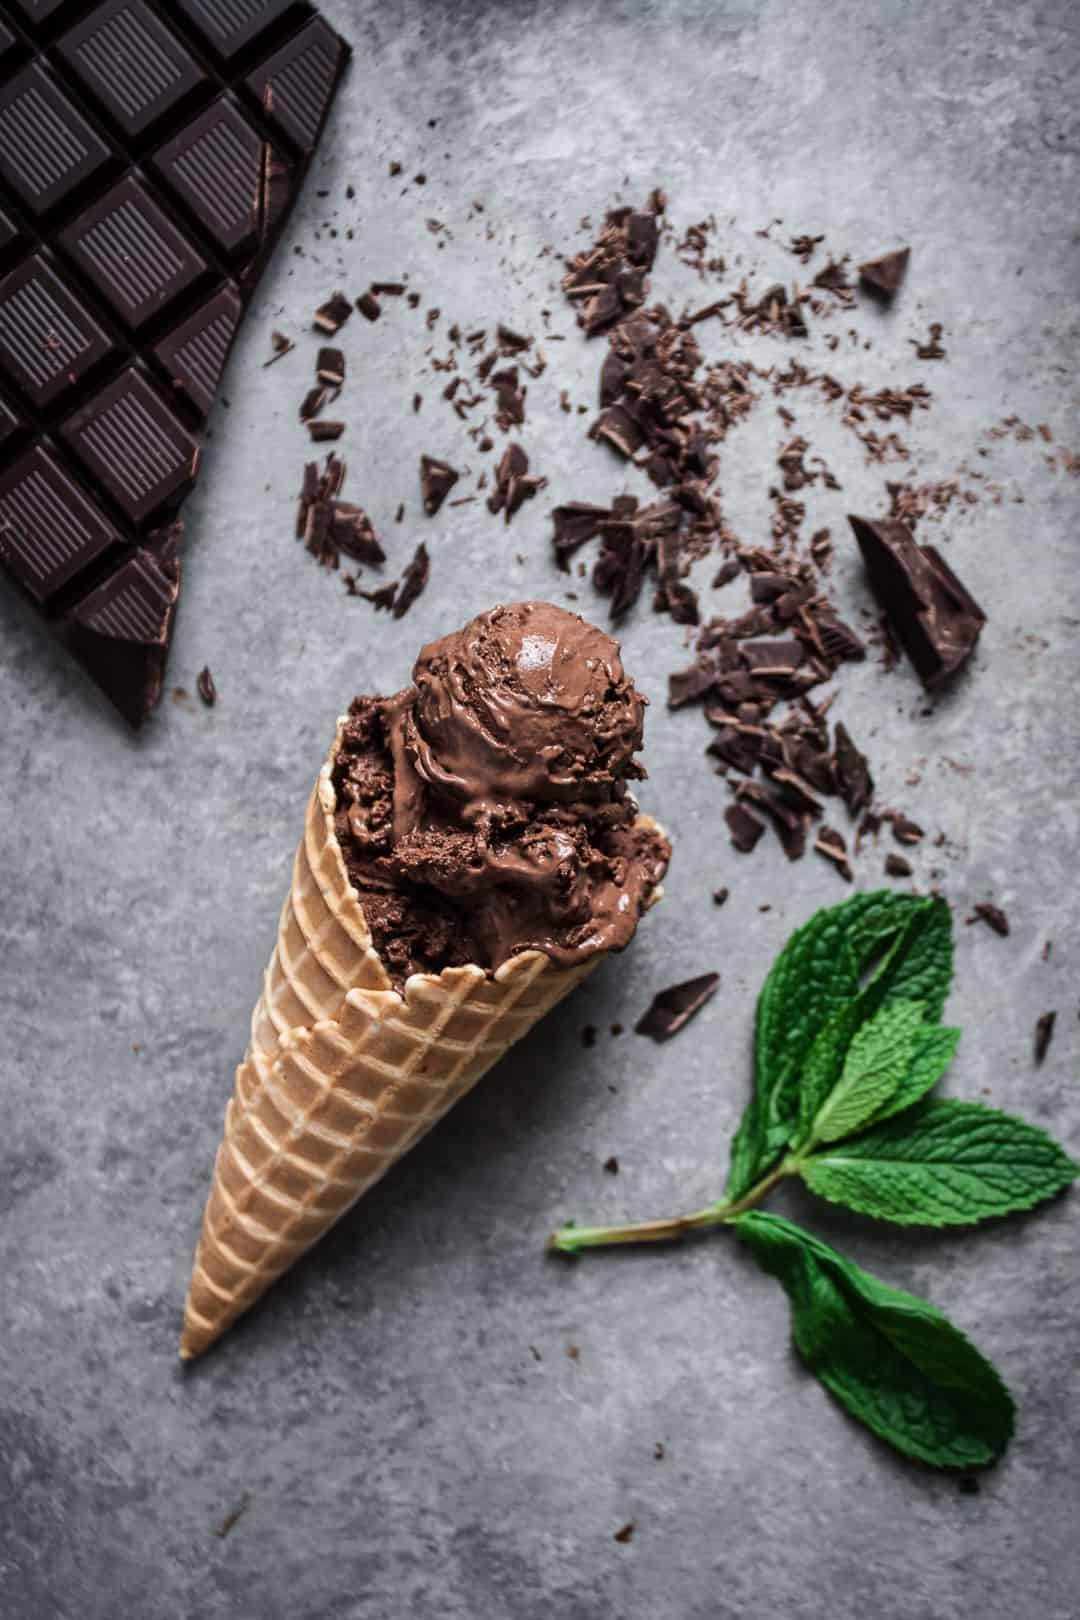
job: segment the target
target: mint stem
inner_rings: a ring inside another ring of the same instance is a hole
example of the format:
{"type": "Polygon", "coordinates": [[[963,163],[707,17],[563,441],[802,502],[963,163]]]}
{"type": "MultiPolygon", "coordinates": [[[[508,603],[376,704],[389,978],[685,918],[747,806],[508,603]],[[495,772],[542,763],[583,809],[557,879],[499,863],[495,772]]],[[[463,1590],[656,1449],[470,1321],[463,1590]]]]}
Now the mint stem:
{"type": "Polygon", "coordinates": [[[681,1216],[607,1227],[591,1227],[563,1226],[551,1234],[547,1246],[550,1251],[571,1256],[587,1248],[679,1241],[690,1234],[726,1224],[758,1205],[782,1179],[797,1169],[796,1161],[790,1156],[738,1200],[723,1200],[681,1216]]]}

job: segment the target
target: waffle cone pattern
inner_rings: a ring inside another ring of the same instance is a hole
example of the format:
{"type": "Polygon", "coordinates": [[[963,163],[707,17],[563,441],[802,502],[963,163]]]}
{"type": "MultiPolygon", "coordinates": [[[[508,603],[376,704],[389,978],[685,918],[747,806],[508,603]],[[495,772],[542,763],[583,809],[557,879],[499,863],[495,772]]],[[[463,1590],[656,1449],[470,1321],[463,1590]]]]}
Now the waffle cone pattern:
{"type": "Polygon", "coordinates": [[[200,1355],[440,1119],[515,1042],[598,965],[603,953],[567,970],[536,950],[516,954],[491,976],[478,964],[411,976],[399,995],[372,943],[361,904],[349,883],[334,829],[335,794],[331,777],[341,726],[312,793],[273,952],[254,1014],[248,1050],[237,1071],[189,1285],[179,1352],[184,1361],[200,1355]]]}

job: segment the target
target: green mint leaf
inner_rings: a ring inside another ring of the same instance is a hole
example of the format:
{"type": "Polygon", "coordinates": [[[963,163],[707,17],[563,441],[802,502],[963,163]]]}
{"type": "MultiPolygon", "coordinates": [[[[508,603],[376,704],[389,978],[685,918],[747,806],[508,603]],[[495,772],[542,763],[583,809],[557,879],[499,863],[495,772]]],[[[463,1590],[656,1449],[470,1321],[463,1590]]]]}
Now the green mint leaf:
{"type": "MultiPolygon", "coordinates": [[[[880,954],[894,944],[916,914],[924,913],[936,903],[884,890],[853,897],[836,906],[820,910],[793,934],[773,965],[759,998],[756,1015],[753,1095],[733,1140],[727,1194],[733,1199],[741,1196],[780,1159],[799,1113],[799,1079],[806,1060],[823,1027],[858,996],[861,977],[880,954]]],[[[924,990],[897,992],[925,1002],[928,1020],[936,1021],[943,1006],[951,969],[951,936],[946,916],[946,949],[935,929],[914,954],[909,975],[924,982],[924,990]]]]}
{"type": "Polygon", "coordinates": [[[929,1092],[949,1067],[962,1034],[960,1028],[938,1025],[928,1028],[924,1025],[918,1033],[909,1067],[900,1085],[885,1105],[874,1114],[872,1122],[876,1124],[911,1107],[929,1092]]]}
{"type": "Polygon", "coordinates": [[[737,1234],[750,1245],[763,1268],[779,1280],[790,1298],[794,1344],[811,1370],[853,1416],[901,1453],[938,1467],[970,1468],[990,1463],[1003,1454],[1013,1430],[1014,1402],[994,1368],[933,1304],[885,1285],[786,1219],[754,1211],[734,1222],[737,1234]]]}
{"type": "Polygon", "coordinates": [[[1029,1208],[1063,1190],[1077,1176],[1078,1168],[1050,1136],[1031,1124],[975,1102],[938,1100],[871,1128],[859,1136],[807,1158],[800,1171],[807,1186],[821,1196],[866,1215],[900,1224],[938,1227],[969,1224],[1029,1208]]]}
{"type": "Polygon", "coordinates": [[[921,1002],[898,1001],[882,1008],[856,1032],[847,1051],[840,1079],[818,1112],[812,1127],[812,1139],[828,1143],[839,1141],[865,1125],[887,1105],[906,1079],[925,1014],[921,1002]]]}
{"type": "Polygon", "coordinates": [[[873,950],[859,967],[865,981],[851,999],[832,1014],[819,1031],[807,1055],[798,1087],[798,1117],[791,1130],[791,1145],[798,1148],[808,1140],[816,1114],[839,1082],[850,1045],[859,1029],[883,1007],[902,1000],[922,1002],[925,1021],[936,1024],[944,1007],[952,972],[951,915],[943,901],[912,899],[899,928],[891,938],[875,941],[873,950]]]}

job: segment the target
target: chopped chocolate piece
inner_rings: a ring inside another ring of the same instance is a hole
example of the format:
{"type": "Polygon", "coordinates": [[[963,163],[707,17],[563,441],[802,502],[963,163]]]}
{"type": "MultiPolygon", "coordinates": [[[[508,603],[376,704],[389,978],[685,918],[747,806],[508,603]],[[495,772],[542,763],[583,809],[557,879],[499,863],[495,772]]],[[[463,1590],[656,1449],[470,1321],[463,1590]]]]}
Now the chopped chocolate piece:
{"type": "Polygon", "coordinates": [[[873,795],[874,785],[867,758],[855,746],[845,726],[838,722],[835,727],[834,738],[833,768],[839,793],[852,817],[858,816],[862,810],[868,806],[873,795]]]}
{"type": "Polygon", "coordinates": [[[1041,1064],[1046,1056],[1053,1036],[1057,1013],[1054,1009],[1043,1013],[1038,1018],[1035,1026],[1034,1043],[1034,1055],[1036,1064],[1041,1064]]]}
{"type": "Polygon", "coordinates": [[[815,849],[832,863],[843,878],[850,883],[853,879],[853,872],[848,858],[846,842],[840,832],[827,826],[823,826],[818,830],[814,845],[815,849]]]}
{"type": "Polygon", "coordinates": [[[604,1171],[610,1174],[617,1174],[619,1170],[619,1162],[617,1157],[612,1155],[605,1160],[603,1166],[604,1171]]]}
{"type": "Polygon", "coordinates": [[[629,1521],[613,1534],[615,1541],[621,1544],[627,1544],[632,1540],[636,1527],[634,1521],[629,1521]]]}
{"type": "Polygon", "coordinates": [[[875,522],[852,516],[849,520],[861,549],[874,593],[895,628],[923,684],[933,692],[957,671],[972,653],[987,617],[934,547],[918,546],[906,525],[894,518],[875,522]]]}
{"type": "Polygon", "coordinates": [[[378,566],[385,561],[385,553],[375,534],[370,518],[360,507],[348,502],[337,500],[332,505],[330,534],[334,544],[339,551],[360,562],[378,566]]]}
{"type": "Polygon", "coordinates": [[[372,603],[376,611],[393,610],[398,589],[398,581],[393,581],[370,592],[361,590],[356,593],[372,603]]]}
{"type": "Polygon", "coordinates": [[[680,538],[678,532],[669,532],[660,536],[657,547],[657,571],[659,583],[656,602],[658,610],[666,609],[676,624],[697,625],[700,618],[697,594],[681,579],[680,538]]]}
{"type": "Polygon", "coordinates": [[[910,248],[904,247],[862,264],[858,268],[861,283],[866,290],[881,300],[890,301],[896,294],[905,276],[910,258],[910,248]]]}
{"type": "Polygon", "coordinates": [[[634,1026],[636,1033],[649,1036],[658,1041],[667,1040],[682,1029],[713,995],[720,981],[720,973],[712,972],[672,986],[657,993],[646,1011],[634,1026]]]}
{"type": "Polygon", "coordinates": [[[601,523],[610,518],[610,510],[580,502],[569,502],[555,508],[552,513],[554,528],[552,543],[558,565],[564,572],[569,572],[569,559],[577,550],[600,532],[601,523]]]}
{"type": "Polygon", "coordinates": [[[912,845],[921,841],[924,836],[924,830],[918,824],[901,814],[895,813],[890,816],[893,834],[897,841],[905,845],[912,845]]]}
{"type": "Polygon", "coordinates": [[[735,558],[723,563],[712,579],[711,584],[713,589],[723,588],[740,574],[743,566],[735,558]]]}
{"type": "Polygon", "coordinates": [[[308,422],[308,429],[311,440],[315,442],[321,442],[334,441],[341,437],[345,429],[345,421],[335,420],[317,420],[308,422]]]}
{"type": "Polygon", "coordinates": [[[589,337],[617,323],[644,303],[647,289],[646,277],[653,264],[659,239],[659,217],[663,209],[663,200],[655,193],[643,211],[635,212],[628,208],[615,209],[608,214],[603,231],[594,247],[567,260],[568,270],[561,283],[566,296],[579,304],[578,321],[589,337]]]}
{"type": "Polygon", "coordinates": [[[741,853],[751,853],[764,833],[765,824],[740,804],[731,804],[726,807],[724,813],[734,847],[741,853]]]}
{"type": "Polygon", "coordinates": [[[299,417],[302,422],[308,422],[318,415],[328,396],[328,392],[325,387],[317,385],[308,390],[299,408],[299,417]]]}
{"type": "Polygon", "coordinates": [[[700,700],[716,686],[717,674],[716,667],[703,659],[683,670],[670,674],[668,680],[668,707],[675,709],[700,700]]]}
{"type": "Polygon", "coordinates": [[[275,330],[271,332],[271,345],[274,352],[270,358],[262,363],[264,369],[272,365],[295,348],[295,343],[283,333],[275,330]]]}
{"type": "Polygon", "coordinates": [[[315,310],[313,317],[313,325],[318,329],[330,335],[334,335],[345,324],[352,312],[352,305],[347,297],[340,291],[336,291],[326,302],[315,310]]]}
{"type": "Polygon", "coordinates": [[[344,384],[346,375],[346,365],[344,353],[341,349],[332,347],[321,347],[318,352],[317,363],[317,375],[318,381],[331,387],[340,387],[344,384]]]}
{"type": "Polygon", "coordinates": [[[529,462],[527,455],[519,444],[513,443],[508,445],[496,469],[495,485],[487,501],[488,509],[494,514],[502,511],[507,525],[525,500],[533,497],[546,485],[547,479],[528,473],[529,462]]]}
{"type": "Polygon", "coordinates": [[[794,809],[781,798],[756,781],[741,782],[736,790],[739,801],[749,801],[769,816],[787,858],[792,861],[799,858],[805,853],[808,816],[803,812],[794,809]]]}
{"type": "Polygon", "coordinates": [[[355,299],[355,305],[359,313],[370,322],[374,322],[378,320],[381,314],[381,306],[374,287],[372,287],[355,299]]]}
{"type": "Polygon", "coordinates": [[[724,886],[713,891],[712,898],[714,903],[718,906],[723,905],[729,897],[729,890],[724,886]]]}
{"type": "Polygon", "coordinates": [[[400,296],[406,293],[406,283],[399,281],[373,281],[369,290],[373,294],[379,296],[400,296]]]}
{"type": "Polygon", "coordinates": [[[217,699],[217,689],[209,666],[204,666],[197,676],[196,684],[198,693],[203,702],[209,707],[215,706],[217,699]]]}
{"type": "Polygon", "coordinates": [[[990,902],[978,902],[973,909],[974,915],[964,920],[969,925],[982,920],[997,934],[1002,937],[1007,937],[1010,932],[1009,920],[1004,910],[990,902]]]}
{"type": "Polygon", "coordinates": [[[420,475],[423,509],[429,516],[436,515],[450,491],[459,480],[460,474],[447,463],[423,454],[420,460],[420,475]]]}
{"type": "Polygon", "coordinates": [[[392,606],[392,611],[394,619],[401,619],[426,586],[429,577],[430,565],[428,554],[424,544],[420,543],[417,547],[415,554],[403,573],[398,594],[392,606]]]}
{"type": "Polygon", "coordinates": [[[913,870],[911,864],[907,859],[894,852],[889,852],[885,857],[884,869],[887,876],[894,877],[911,877],[913,870]]]}

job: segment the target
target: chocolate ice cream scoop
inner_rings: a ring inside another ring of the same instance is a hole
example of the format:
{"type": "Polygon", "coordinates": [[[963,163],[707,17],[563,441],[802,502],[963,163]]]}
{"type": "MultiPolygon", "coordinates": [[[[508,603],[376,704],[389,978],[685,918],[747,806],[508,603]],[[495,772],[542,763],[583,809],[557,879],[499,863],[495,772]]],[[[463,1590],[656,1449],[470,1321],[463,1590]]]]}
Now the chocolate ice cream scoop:
{"type": "Polygon", "coordinates": [[[413,672],[417,695],[407,738],[415,769],[429,790],[480,810],[500,801],[524,800],[538,804],[596,802],[609,796],[613,782],[642,775],[631,757],[641,745],[644,701],[623,669],[618,643],[580,617],[549,603],[531,602],[497,607],[421,650],[413,672]]]}

